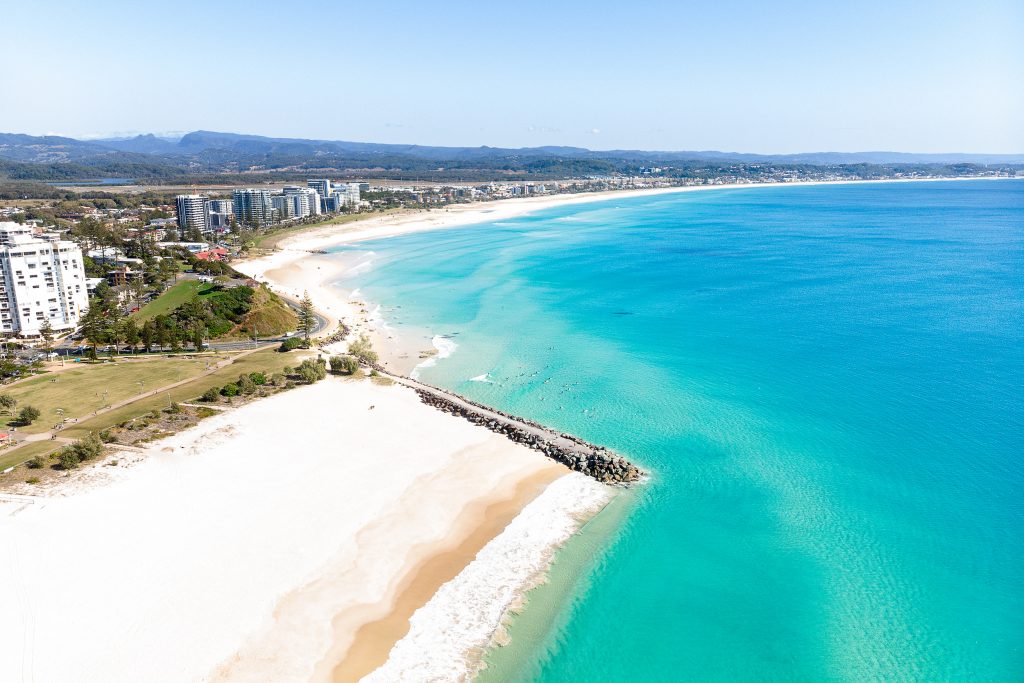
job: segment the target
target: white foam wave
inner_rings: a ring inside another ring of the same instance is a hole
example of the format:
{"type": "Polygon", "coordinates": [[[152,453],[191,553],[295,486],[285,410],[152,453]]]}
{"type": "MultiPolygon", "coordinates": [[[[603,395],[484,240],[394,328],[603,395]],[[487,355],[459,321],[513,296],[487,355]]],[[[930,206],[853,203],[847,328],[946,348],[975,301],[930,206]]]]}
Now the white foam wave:
{"type": "Polygon", "coordinates": [[[475,382],[488,383],[494,384],[495,382],[489,379],[489,373],[485,373],[475,377],[471,377],[469,381],[475,382]]]}
{"type": "Polygon", "coordinates": [[[612,490],[579,473],[569,473],[553,483],[521,512],[504,531],[486,545],[472,562],[456,577],[442,586],[434,596],[410,618],[410,632],[393,647],[385,664],[361,680],[367,683],[403,681],[468,681],[482,666],[481,655],[503,631],[503,624],[509,613],[522,605],[524,594],[539,583],[549,568],[555,552],[578,530],[583,520],[600,510],[613,496],[612,490]]]}
{"type": "Polygon", "coordinates": [[[448,357],[452,355],[459,346],[452,340],[436,334],[432,339],[432,344],[437,353],[424,360],[415,366],[410,373],[410,378],[414,379],[418,379],[422,370],[436,365],[437,361],[448,357]]]}
{"type": "Polygon", "coordinates": [[[350,294],[349,295],[349,299],[355,300],[356,299],[360,296],[361,292],[360,288],[357,287],[356,289],[352,290],[350,294]]]}
{"type": "Polygon", "coordinates": [[[353,266],[349,267],[346,271],[346,275],[358,275],[368,272],[372,269],[375,258],[374,252],[368,252],[366,256],[353,266]]]}

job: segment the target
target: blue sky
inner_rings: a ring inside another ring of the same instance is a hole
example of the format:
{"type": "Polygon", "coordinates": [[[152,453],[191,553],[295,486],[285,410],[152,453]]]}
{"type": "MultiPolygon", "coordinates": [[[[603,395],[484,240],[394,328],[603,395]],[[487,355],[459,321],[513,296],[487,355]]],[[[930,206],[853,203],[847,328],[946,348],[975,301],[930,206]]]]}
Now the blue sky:
{"type": "Polygon", "coordinates": [[[680,150],[709,149],[771,153],[811,151],[1024,152],[1024,1],[908,2],[556,2],[332,2],[140,1],[0,0],[0,131],[81,136],[120,132],[214,130],[281,136],[447,145],[575,145],[598,149],[631,148],[680,150]]]}

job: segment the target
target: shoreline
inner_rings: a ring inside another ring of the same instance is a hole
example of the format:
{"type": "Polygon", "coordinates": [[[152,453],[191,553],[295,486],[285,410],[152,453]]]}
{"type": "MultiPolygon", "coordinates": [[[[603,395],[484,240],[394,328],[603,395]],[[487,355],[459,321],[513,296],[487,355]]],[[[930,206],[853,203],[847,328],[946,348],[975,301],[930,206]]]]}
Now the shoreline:
{"type": "MultiPolygon", "coordinates": [[[[144,454],[115,453],[82,478],[74,478],[28,505],[19,500],[0,504],[0,544],[12,561],[0,569],[0,596],[11,608],[0,615],[0,635],[17,655],[0,662],[0,678],[100,681],[141,677],[151,680],[338,680],[337,665],[361,661],[362,670],[387,660],[421,609],[463,609],[466,604],[436,597],[527,509],[540,505],[561,510],[570,535],[614,496],[613,490],[554,463],[526,447],[422,404],[412,389],[370,381],[330,378],[219,413],[191,428],[150,445],[144,454]],[[119,642],[125,655],[107,658],[109,642],[119,642]],[[62,642],[62,658],[48,656],[53,642],[62,642]],[[72,582],[65,575],[68,566],[77,566],[72,582]],[[84,554],[92,558],[85,566],[75,561],[84,554]]],[[[464,617],[479,627],[465,638],[463,668],[478,667],[480,625],[487,630],[496,603],[484,602],[464,617]]],[[[537,555],[524,577],[545,569],[549,547],[536,545],[546,517],[533,523],[517,542],[537,555]]],[[[437,619],[416,628],[415,638],[446,638],[449,624],[437,619]]],[[[499,557],[486,564],[486,575],[501,574],[499,557]]]]}
{"type": "MultiPolygon", "coordinates": [[[[349,291],[346,296],[330,285],[347,271],[364,267],[365,263],[348,264],[321,254],[326,249],[367,241],[437,230],[462,227],[516,218],[549,208],[631,198],[703,191],[892,183],[953,182],[964,180],[996,180],[992,178],[923,178],[919,179],[892,179],[719,184],[549,195],[450,205],[442,209],[406,210],[333,225],[313,226],[282,239],[271,253],[243,259],[232,264],[235,269],[257,280],[265,282],[272,290],[298,300],[308,291],[317,311],[327,318],[332,330],[343,319],[353,334],[367,333],[380,355],[382,365],[396,374],[410,376],[416,366],[439,352],[436,347],[426,348],[417,340],[398,338],[380,314],[379,306],[362,298],[358,289],[349,291]]],[[[327,353],[342,353],[345,343],[324,347],[327,353]]]]}
{"type": "MultiPolygon", "coordinates": [[[[319,252],[326,248],[413,233],[504,220],[556,206],[607,201],[622,198],[711,190],[730,190],[757,187],[783,187],[872,182],[921,182],[908,180],[718,185],[553,196],[452,206],[446,211],[405,212],[302,231],[283,240],[273,253],[239,263],[235,268],[296,299],[308,290],[317,311],[329,319],[329,330],[343,320],[353,335],[368,333],[387,370],[402,375],[412,375],[417,365],[432,358],[436,350],[416,348],[407,340],[397,340],[376,308],[356,296],[356,290],[346,296],[330,285],[348,269],[363,267],[337,258],[324,258],[319,252]]],[[[338,667],[351,663],[361,672],[375,671],[366,680],[388,680],[384,672],[396,675],[406,666],[422,666],[422,660],[437,646],[423,647],[424,638],[412,624],[419,614],[429,613],[436,602],[444,600],[444,593],[473,569],[471,561],[451,580],[418,593],[418,598],[433,590],[433,597],[411,613],[400,592],[389,615],[368,621],[360,631],[365,640],[353,641],[347,649],[336,641],[334,651],[338,667]],[[418,652],[409,652],[411,643],[421,642],[418,652]],[[370,665],[383,665],[371,670],[370,665]]],[[[498,624],[485,641],[474,640],[475,660],[478,666],[501,629],[498,624]]],[[[513,600],[523,601],[526,592],[542,579],[533,575],[513,600]]],[[[547,568],[555,552],[570,538],[571,533],[549,548],[544,564],[547,568]]],[[[341,342],[324,347],[326,353],[344,352],[347,343],[341,342]]],[[[481,556],[501,539],[500,534],[478,550],[481,556]]],[[[356,680],[335,670],[333,680],[356,680]]],[[[455,676],[460,679],[477,670],[471,666],[455,676]]],[[[507,528],[511,529],[520,517],[516,515],[507,528]]],[[[457,615],[448,614],[449,619],[459,622],[457,615]]],[[[593,509],[587,519],[598,512],[593,509]]]]}

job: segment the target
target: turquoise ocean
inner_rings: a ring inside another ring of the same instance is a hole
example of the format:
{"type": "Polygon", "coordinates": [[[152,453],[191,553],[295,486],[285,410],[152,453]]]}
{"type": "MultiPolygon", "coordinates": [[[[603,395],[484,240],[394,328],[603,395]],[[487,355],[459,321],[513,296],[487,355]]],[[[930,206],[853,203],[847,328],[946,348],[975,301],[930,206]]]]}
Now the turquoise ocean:
{"type": "Polygon", "coordinates": [[[490,654],[483,681],[1020,681],[1024,672],[1024,180],[738,188],[613,199],[547,209],[510,220],[350,245],[334,251],[369,264],[336,284],[377,304],[398,335],[451,353],[419,371],[421,379],[611,447],[652,472],[650,482],[621,496],[558,555],[548,584],[538,588],[510,628],[511,644],[490,654]]]}

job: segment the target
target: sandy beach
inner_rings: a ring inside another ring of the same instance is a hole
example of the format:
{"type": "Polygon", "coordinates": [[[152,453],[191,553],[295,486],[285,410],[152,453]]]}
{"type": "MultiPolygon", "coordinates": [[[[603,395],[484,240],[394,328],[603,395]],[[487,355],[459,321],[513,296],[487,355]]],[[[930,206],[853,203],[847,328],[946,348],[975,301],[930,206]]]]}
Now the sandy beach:
{"type": "MultiPolygon", "coordinates": [[[[48,495],[0,502],[0,545],[7,560],[0,569],[0,638],[8,645],[0,662],[0,680],[11,681],[307,681],[356,680],[384,663],[392,646],[410,631],[409,617],[470,564],[488,544],[512,534],[506,542],[531,554],[512,581],[501,573],[507,561],[483,569],[501,579],[501,589],[522,592],[542,572],[557,546],[610,498],[610,490],[498,435],[422,405],[410,389],[330,378],[208,418],[196,427],[154,444],[146,455],[118,456],[117,466],[96,467],[91,477],[73,478],[48,495]],[[562,532],[542,542],[517,543],[510,522],[530,507],[543,511],[542,525],[562,532]]],[[[456,655],[485,647],[509,598],[500,591],[487,594],[478,578],[474,589],[444,598],[430,609],[440,613],[473,604],[460,620],[467,632],[456,639],[441,618],[417,625],[414,638],[450,642],[456,655]]],[[[476,664],[458,656],[434,664],[457,671],[469,672],[476,664]]]]}
{"type": "MultiPolygon", "coordinates": [[[[195,427],[154,443],[142,454],[120,454],[40,495],[0,499],[0,548],[9,561],[0,566],[0,641],[8,645],[0,662],[0,681],[323,681],[466,680],[479,668],[481,653],[501,636],[503,619],[544,576],[557,550],[614,496],[614,491],[499,435],[424,405],[408,387],[333,377],[212,416],[195,427]]],[[[424,349],[401,345],[368,303],[330,286],[349,265],[311,252],[337,244],[509,218],[551,206],[642,194],[565,195],[454,206],[446,210],[392,215],[313,230],[285,241],[277,251],[235,266],[292,298],[308,291],[321,314],[371,335],[389,368],[405,375],[425,359],[424,349]]],[[[645,194],[702,190],[696,187],[641,192],[645,194]]]]}

